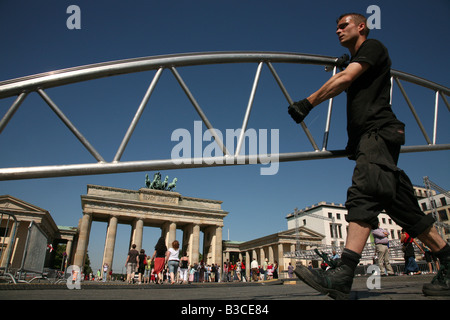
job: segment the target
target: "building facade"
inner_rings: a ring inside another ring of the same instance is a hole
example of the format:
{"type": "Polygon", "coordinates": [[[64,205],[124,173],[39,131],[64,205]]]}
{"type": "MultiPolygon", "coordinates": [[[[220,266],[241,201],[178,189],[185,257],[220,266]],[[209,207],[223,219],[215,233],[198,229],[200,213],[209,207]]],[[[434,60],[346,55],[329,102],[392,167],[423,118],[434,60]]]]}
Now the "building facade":
{"type": "Polygon", "coordinates": [[[438,231],[443,238],[448,242],[450,241],[450,197],[445,194],[434,194],[430,197],[424,197],[418,200],[420,206],[423,211],[427,214],[433,214],[437,222],[435,225],[437,227],[438,231]]]}
{"type": "MultiPolygon", "coordinates": [[[[343,249],[347,236],[348,223],[345,219],[347,211],[344,205],[340,204],[325,202],[320,202],[320,203],[310,206],[296,212],[290,213],[286,216],[288,229],[294,229],[297,227],[307,227],[324,236],[323,238],[322,245],[325,246],[343,249]]],[[[386,213],[380,213],[378,217],[380,223],[380,227],[386,230],[389,234],[389,240],[399,240],[401,236],[401,227],[396,224],[386,213]]],[[[372,242],[374,240],[369,237],[368,242],[372,242]]]]}
{"type": "Polygon", "coordinates": [[[25,268],[24,272],[37,270],[26,270],[26,265],[23,261],[32,254],[33,248],[33,243],[26,243],[29,238],[29,231],[32,225],[39,229],[44,241],[44,248],[40,248],[44,256],[44,267],[52,266],[55,252],[52,248],[56,248],[60,242],[66,245],[66,256],[70,259],[73,255],[73,249],[76,241],[77,229],[72,227],[57,226],[53,219],[48,211],[39,207],[9,195],[2,195],[0,198],[0,213],[5,213],[1,215],[0,230],[0,239],[1,250],[0,255],[1,267],[4,268],[8,265],[10,270],[18,271],[23,267],[25,268]],[[16,222],[8,221],[6,214],[14,215],[16,222]]]}

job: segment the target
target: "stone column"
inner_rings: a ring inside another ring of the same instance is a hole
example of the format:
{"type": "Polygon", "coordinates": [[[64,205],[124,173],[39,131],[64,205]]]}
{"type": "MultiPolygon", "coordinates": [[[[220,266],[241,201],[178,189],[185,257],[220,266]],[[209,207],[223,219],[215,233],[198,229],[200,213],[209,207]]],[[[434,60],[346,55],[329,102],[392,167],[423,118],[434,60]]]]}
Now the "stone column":
{"type": "Polygon", "coordinates": [[[279,269],[278,272],[280,276],[280,272],[281,272],[288,268],[285,265],[284,252],[283,248],[283,244],[281,243],[280,242],[277,246],[277,250],[278,258],[277,257],[279,269]]]}
{"type": "Polygon", "coordinates": [[[251,280],[250,278],[251,264],[251,260],[249,251],[246,251],[245,254],[245,273],[247,281],[248,282],[252,281],[251,280]]]}
{"type": "Polygon", "coordinates": [[[261,247],[260,250],[260,258],[259,265],[261,265],[262,266],[264,262],[266,257],[265,252],[263,247],[261,247]]]}
{"type": "Polygon", "coordinates": [[[273,246],[271,245],[269,246],[268,247],[268,257],[267,257],[269,261],[267,262],[271,263],[274,263],[274,253],[273,246]]]}
{"type": "Polygon", "coordinates": [[[188,257],[189,259],[189,264],[191,264],[192,248],[193,227],[193,226],[191,223],[183,228],[183,236],[182,249],[188,257]]]}
{"type": "Polygon", "coordinates": [[[192,237],[192,242],[191,249],[192,247],[191,256],[191,260],[190,258],[191,264],[198,263],[199,261],[199,257],[200,237],[200,227],[198,224],[194,224],[193,226],[192,237]]]}
{"type": "Polygon", "coordinates": [[[73,242],[72,240],[68,240],[66,246],[66,265],[67,267],[71,265],[72,255],[72,248],[73,242]]]}
{"type": "Polygon", "coordinates": [[[211,264],[213,262],[215,251],[214,253],[215,247],[215,235],[216,227],[214,226],[210,226],[205,229],[204,230],[203,251],[203,259],[206,265],[207,264],[211,264]]]}
{"type": "Polygon", "coordinates": [[[115,244],[117,229],[118,220],[116,216],[111,216],[109,221],[105,243],[104,253],[103,257],[102,270],[103,273],[103,265],[106,264],[109,266],[107,271],[111,270],[113,261],[114,252],[115,244]]]}
{"type": "Polygon", "coordinates": [[[130,248],[132,244],[136,244],[136,249],[138,252],[142,248],[143,234],[143,220],[139,218],[134,221],[132,226],[132,230],[130,238],[130,247],[129,245],[130,248]]]}
{"type": "Polygon", "coordinates": [[[83,268],[88,246],[90,230],[92,220],[92,216],[88,213],[84,213],[84,214],[80,222],[80,226],[79,230],[80,230],[78,239],[77,248],[74,259],[74,265],[78,266],[81,268],[83,268]]]}
{"type": "Polygon", "coordinates": [[[168,249],[172,247],[172,243],[175,239],[176,241],[176,223],[172,222],[165,222],[162,228],[162,235],[165,239],[165,243],[168,249]]]}
{"type": "Polygon", "coordinates": [[[219,226],[216,228],[215,247],[215,257],[213,262],[222,267],[223,269],[222,262],[222,239],[223,233],[222,235],[223,230],[221,226],[219,226]]]}
{"type": "Polygon", "coordinates": [[[169,228],[168,239],[167,238],[168,243],[167,248],[171,248],[172,246],[173,241],[177,240],[176,239],[176,230],[177,228],[176,223],[172,222],[169,224],[169,228]]]}
{"type": "Polygon", "coordinates": [[[252,256],[251,260],[253,261],[253,258],[255,258],[259,266],[260,262],[255,248],[254,250],[253,248],[252,252],[252,256]]]}

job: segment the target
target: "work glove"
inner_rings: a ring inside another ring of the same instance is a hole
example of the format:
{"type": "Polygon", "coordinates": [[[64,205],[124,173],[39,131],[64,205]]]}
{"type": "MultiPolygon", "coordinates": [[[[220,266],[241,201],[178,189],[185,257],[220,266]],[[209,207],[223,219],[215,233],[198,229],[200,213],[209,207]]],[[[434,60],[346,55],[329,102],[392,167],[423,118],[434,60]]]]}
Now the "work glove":
{"type": "Polygon", "coordinates": [[[302,100],[294,103],[288,107],[288,112],[293,119],[296,123],[301,123],[304,119],[309,113],[312,110],[313,106],[306,98],[302,100]]]}

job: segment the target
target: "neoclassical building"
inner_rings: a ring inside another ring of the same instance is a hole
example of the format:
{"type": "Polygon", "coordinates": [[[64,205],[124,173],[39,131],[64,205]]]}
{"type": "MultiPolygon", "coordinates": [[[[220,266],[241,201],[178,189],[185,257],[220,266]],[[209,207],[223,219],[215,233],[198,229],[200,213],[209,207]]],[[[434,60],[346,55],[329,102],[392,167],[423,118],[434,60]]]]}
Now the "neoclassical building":
{"type": "Polygon", "coordinates": [[[223,220],[228,213],[221,209],[221,201],[183,196],[176,192],[142,188],[138,190],[132,190],[94,185],[87,185],[87,194],[81,196],[83,216],[80,220],[78,228],[79,232],[77,245],[73,261],[74,265],[83,266],[88,246],[92,221],[100,221],[108,224],[102,264],[113,265],[113,259],[117,228],[118,224],[131,224],[130,244],[136,244],[136,249],[140,250],[142,246],[143,232],[143,227],[155,227],[161,229],[161,236],[165,237],[167,248],[176,238],[176,230],[181,229],[184,233],[180,244],[182,249],[187,252],[192,263],[199,263],[199,255],[202,251],[205,262],[209,264],[213,263],[222,264],[222,236],[223,220]],[[200,235],[203,231],[203,251],[200,247],[200,235]]]}
{"type": "Polygon", "coordinates": [[[279,272],[286,271],[290,262],[294,267],[298,261],[294,258],[288,257],[287,253],[293,252],[297,250],[307,250],[312,244],[320,245],[324,237],[323,235],[303,226],[296,229],[290,229],[248,241],[243,242],[229,241],[223,241],[223,257],[224,261],[236,262],[237,260],[244,261],[247,263],[246,272],[247,279],[249,279],[250,273],[250,263],[254,258],[261,266],[266,258],[269,263],[277,262],[279,267],[279,272]]]}
{"type": "Polygon", "coordinates": [[[0,223],[0,267],[5,268],[7,263],[7,259],[9,254],[9,267],[13,270],[18,270],[23,266],[23,262],[26,251],[31,252],[37,249],[33,247],[33,243],[27,243],[28,236],[30,227],[34,224],[42,234],[45,241],[44,248],[40,248],[43,254],[44,264],[46,266],[52,265],[52,261],[55,251],[50,249],[51,247],[56,248],[59,243],[66,243],[66,256],[70,259],[77,236],[77,228],[72,227],[58,226],[56,224],[48,211],[39,207],[9,195],[0,195],[0,214],[1,218],[0,223]],[[14,215],[16,220],[8,219],[10,215],[14,215]],[[47,244],[49,249],[47,251],[47,244]]]}

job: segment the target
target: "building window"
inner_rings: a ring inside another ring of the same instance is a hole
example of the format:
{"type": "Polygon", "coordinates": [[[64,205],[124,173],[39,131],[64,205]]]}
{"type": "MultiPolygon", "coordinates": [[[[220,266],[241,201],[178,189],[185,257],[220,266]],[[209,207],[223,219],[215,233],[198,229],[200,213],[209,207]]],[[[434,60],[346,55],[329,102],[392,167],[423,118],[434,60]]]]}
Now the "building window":
{"type": "Polygon", "coordinates": [[[439,219],[441,221],[446,221],[448,220],[448,216],[447,215],[446,210],[440,210],[436,213],[438,213],[439,219]]]}
{"type": "Polygon", "coordinates": [[[441,204],[442,206],[446,206],[447,204],[446,198],[445,197],[441,197],[443,198],[440,198],[441,204]]]}
{"type": "Polygon", "coordinates": [[[382,218],[382,223],[385,224],[386,224],[386,219],[384,218],[382,218]]]}
{"type": "Polygon", "coordinates": [[[390,234],[392,239],[395,239],[395,234],[393,229],[391,229],[390,234]]]}
{"type": "Polygon", "coordinates": [[[328,218],[332,219],[333,217],[331,212],[328,212],[328,218]]]}
{"type": "Polygon", "coordinates": [[[306,219],[303,219],[303,226],[307,225],[306,224],[306,219]]]}
{"type": "Polygon", "coordinates": [[[342,225],[338,224],[340,225],[334,224],[330,224],[330,232],[331,238],[342,238],[342,225]]]}
{"type": "Polygon", "coordinates": [[[421,204],[422,210],[425,211],[427,210],[427,207],[425,202],[424,202],[422,203],[421,204]]]}
{"type": "Polygon", "coordinates": [[[336,219],[339,220],[341,220],[341,216],[338,212],[336,215],[336,219]]]}

